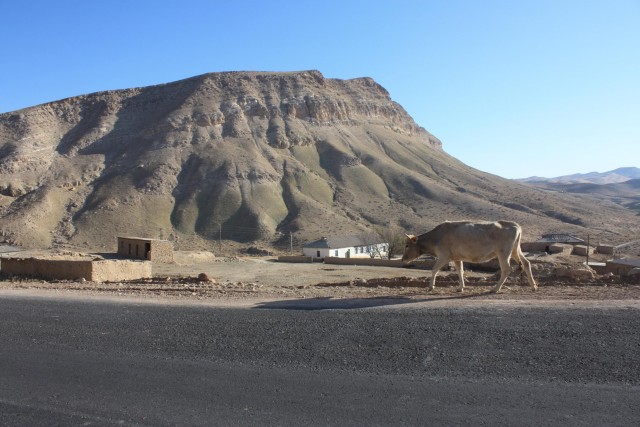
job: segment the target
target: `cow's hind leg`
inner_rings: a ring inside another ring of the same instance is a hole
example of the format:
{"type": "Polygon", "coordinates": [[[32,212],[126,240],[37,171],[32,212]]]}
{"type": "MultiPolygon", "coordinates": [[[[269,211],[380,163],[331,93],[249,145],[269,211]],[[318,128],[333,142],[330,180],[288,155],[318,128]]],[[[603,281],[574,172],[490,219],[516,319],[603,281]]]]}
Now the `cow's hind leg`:
{"type": "Polygon", "coordinates": [[[532,290],[537,290],[537,285],[533,277],[530,262],[526,258],[522,252],[519,245],[515,245],[512,256],[517,260],[522,268],[526,274],[528,281],[531,286],[532,290]]]}
{"type": "Polygon", "coordinates": [[[454,261],[454,263],[459,279],[459,286],[458,291],[463,293],[464,289],[464,277],[463,262],[461,261],[454,261]]]}
{"type": "Polygon", "coordinates": [[[429,289],[429,291],[433,291],[435,286],[436,277],[439,272],[444,266],[448,264],[449,260],[448,258],[437,258],[436,262],[432,268],[432,275],[430,284],[429,289]]]}
{"type": "Polygon", "coordinates": [[[503,284],[506,280],[511,272],[510,261],[510,254],[506,256],[502,255],[498,256],[501,271],[501,275],[499,280],[495,287],[491,291],[495,293],[499,292],[503,284]]]}

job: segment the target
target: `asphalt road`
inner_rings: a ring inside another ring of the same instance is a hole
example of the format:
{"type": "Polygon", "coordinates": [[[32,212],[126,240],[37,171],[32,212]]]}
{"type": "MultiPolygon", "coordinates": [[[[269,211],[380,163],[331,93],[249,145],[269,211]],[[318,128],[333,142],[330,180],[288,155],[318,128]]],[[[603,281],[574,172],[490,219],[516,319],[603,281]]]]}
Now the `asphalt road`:
{"type": "Polygon", "coordinates": [[[519,425],[640,425],[640,308],[628,307],[581,308],[471,305],[450,307],[394,303],[388,300],[336,302],[270,302],[251,308],[224,308],[10,296],[0,297],[0,425],[225,425],[519,425]]]}

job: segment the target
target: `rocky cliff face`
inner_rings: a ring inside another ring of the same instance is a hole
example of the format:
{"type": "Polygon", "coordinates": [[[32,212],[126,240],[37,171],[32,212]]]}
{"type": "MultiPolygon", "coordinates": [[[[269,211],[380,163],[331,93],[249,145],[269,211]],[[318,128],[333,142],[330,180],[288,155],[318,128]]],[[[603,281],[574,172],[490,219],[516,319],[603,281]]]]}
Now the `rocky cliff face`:
{"type": "Polygon", "coordinates": [[[113,246],[116,235],[141,235],[174,240],[178,247],[223,239],[245,242],[260,241],[275,245],[292,231],[300,241],[327,235],[365,232],[369,227],[394,225],[420,230],[445,219],[498,216],[531,223],[535,230],[542,228],[537,215],[553,223],[559,219],[574,227],[585,223],[573,204],[562,199],[546,201],[536,191],[469,168],[444,153],[439,140],[416,124],[400,105],[394,103],[385,89],[369,78],[346,80],[326,79],[319,71],[291,73],[237,72],[208,74],[169,84],[79,96],[0,115],[0,232],[6,241],[27,246],[86,245],[93,248],[113,246]]]}

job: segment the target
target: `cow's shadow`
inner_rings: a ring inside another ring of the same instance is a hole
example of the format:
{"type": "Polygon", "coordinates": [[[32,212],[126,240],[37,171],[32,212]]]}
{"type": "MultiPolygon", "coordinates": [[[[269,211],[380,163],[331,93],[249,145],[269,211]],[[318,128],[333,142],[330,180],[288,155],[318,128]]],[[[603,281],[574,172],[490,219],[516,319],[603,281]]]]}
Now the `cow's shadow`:
{"type": "Polygon", "coordinates": [[[450,300],[468,299],[495,295],[491,292],[483,292],[482,293],[451,295],[439,295],[427,296],[420,298],[412,298],[408,296],[396,297],[345,298],[320,297],[272,301],[262,302],[255,305],[254,308],[261,309],[271,309],[294,310],[308,311],[325,310],[340,310],[363,309],[377,307],[412,304],[450,300]]]}

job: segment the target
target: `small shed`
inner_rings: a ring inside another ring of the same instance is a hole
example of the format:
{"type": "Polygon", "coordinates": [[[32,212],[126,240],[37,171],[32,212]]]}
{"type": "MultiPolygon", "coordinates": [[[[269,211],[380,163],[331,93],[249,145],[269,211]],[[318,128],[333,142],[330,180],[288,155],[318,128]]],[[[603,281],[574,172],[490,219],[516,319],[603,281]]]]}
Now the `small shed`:
{"type": "Polygon", "coordinates": [[[371,257],[371,255],[382,257],[386,257],[389,245],[385,242],[371,242],[359,236],[336,236],[332,237],[323,237],[316,241],[308,243],[303,246],[303,254],[314,258],[337,257],[347,258],[356,257],[371,257]]]}
{"type": "Polygon", "coordinates": [[[635,268],[640,268],[640,259],[632,258],[620,258],[607,261],[605,271],[608,273],[616,274],[621,276],[629,274],[629,272],[635,268]]]}
{"type": "Polygon", "coordinates": [[[117,237],[117,251],[118,255],[128,258],[147,260],[162,263],[169,263],[173,262],[173,247],[172,242],[165,240],[135,237],[117,237]]]}

